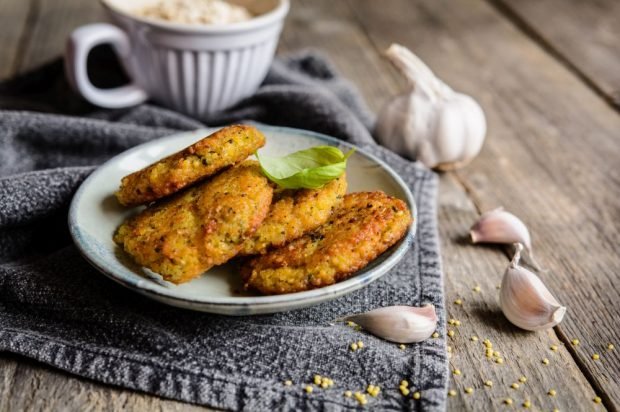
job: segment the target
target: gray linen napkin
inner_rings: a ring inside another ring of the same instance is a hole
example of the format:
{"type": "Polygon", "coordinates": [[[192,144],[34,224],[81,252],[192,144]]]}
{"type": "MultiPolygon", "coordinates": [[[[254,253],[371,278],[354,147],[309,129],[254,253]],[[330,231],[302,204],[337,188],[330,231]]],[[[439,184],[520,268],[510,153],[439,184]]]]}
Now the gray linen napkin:
{"type": "Polygon", "coordinates": [[[80,113],[82,117],[24,111],[0,110],[0,350],[21,354],[81,376],[174,399],[226,409],[243,410],[345,410],[360,407],[355,400],[342,396],[346,389],[363,391],[369,383],[381,386],[381,394],[366,405],[376,410],[444,410],[446,401],[447,369],[443,291],[436,225],[436,179],[432,172],[375,144],[369,132],[374,120],[353,86],[337,75],[326,59],[311,52],[277,59],[260,91],[236,107],[207,120],[210,126],[244,119],[315,130],[361,145],[390,164],[411,187],[419,210],[417,239],[402,261],[383,278],[365,288],[331,302],[302,310],[266,316],[235,318],[191,312],[163,305],[131,292],[100,275],[79,255],[67,232],[67,207],[75,190],[96,164],[137,144],[181,130],[205,127],[201,122],[149,104],[123,111],[96,111],[68,92],[57,63],[0,87],[0,106],[80,113]],[[419,305],[429,302],[438,307],[440,338],[401,348],[331,321],[343,315],[389,305],[419,305]],[[311,382],[314,374],[329,376],[336,382],[333,388],[307,394],[302,387],[311,382]],[[411,388],[422,392],[420,401],[401,395],[397,388],[401,379],[408,379],[411,388]],[[351,353],[349,343],[362,339],[365,349],[351,353]],[[295,383],[291,386],[282,385],[287,378],[295,383]]]}

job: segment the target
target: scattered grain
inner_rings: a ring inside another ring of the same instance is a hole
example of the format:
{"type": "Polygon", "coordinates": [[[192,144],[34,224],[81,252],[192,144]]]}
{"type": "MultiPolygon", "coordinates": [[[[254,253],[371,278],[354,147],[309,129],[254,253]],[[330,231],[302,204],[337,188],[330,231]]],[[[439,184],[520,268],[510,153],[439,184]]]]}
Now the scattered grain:
{"type": "Polygon", "coordinates": [[[378,395],[380,391],[380,387],[375,385],[369,384],[371,385],[368,385],[366,390],[367,392],[370,396],[374,397],[378,396],[378,395]]]}
{"type": "Polygon", "coordinates": [[[355,395],[355,399],[362,405],[364,405],[367,403],[367,399],[365,395],[359,392],[355,392],[354,397],[355,395]]]}

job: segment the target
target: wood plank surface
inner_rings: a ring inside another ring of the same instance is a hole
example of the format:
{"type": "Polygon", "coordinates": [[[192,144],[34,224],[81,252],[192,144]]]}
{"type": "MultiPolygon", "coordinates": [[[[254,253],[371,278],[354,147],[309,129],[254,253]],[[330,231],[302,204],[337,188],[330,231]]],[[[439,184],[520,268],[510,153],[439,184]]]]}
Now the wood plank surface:
{"type": "MultiPolygon", "coordinates": [[[[572,74],[484,2],[468,1],[393,1],[389,4],[400,11],[398,19],[386,8],[373,7],[372,1],[349,2],[379,51],[395,41],[410,47],[451,85],[477,97],[486,109],[489,125],[488,139],[479,157],[468,167],[457,173],[458,178],[470,192],[479,210],[487,210],[502,205],[521,217],[532,230],[534,249],[548,272],[541,275],[560,300],[569,307],[565,321],[556,330],[561,340],[579,339],[582,345],[569,349],[609,408],[617,409],[620,404],[620,362],[618,351],[606,351],[607,343],[620,343],[620,287],[617,282],[620,271],[620,257],[617,248],[620,237],[620,181],[618,133],[620,129],[620,116],[572,74]],[[590,358],[593,353],[601,354],[601,360],[595,361],[590,358]]],[[[562,369],[555,369],[553,382],[560,378],[562,369]]],[[[522,353],[543,356],[526,348],[522,353]]],[[[447,266],[448,278],[452,268],[447,266]]]]}
{"type": "Polygon", "coordinates": [[[598,0],[583,1],[575,0],[493,0],[497,6],[526,31],[542,43],[569,67],[619,110],[620,110],[620,1],[598,0]]]}
{"type": "MultiPolygon", "coordinates": [[[[449,410],[503,409],[502,400],[509,395],[517,406],[529,398],[533,410],[603,410],[591,401],[596,391],[611,409],[618,408],[618,354],[605,352],[601,346],[613,341],[620,348],[618,315],[611,306],[619,301],[618,287],[613,285],[619,271],[618,253],[613,246],[619,244],[618,195],[618,149],[612,140],[620,126],[618,117],[574,75],[518,29],[504,15],[482,1],[464,0],[455,2],[390,0],[388,8],[375,1],[295,0],[280,43],[282,52],[311,46],[326,52],[343,74],[357,84],[375,111],[404,83],[381,56],[382,49],[394,40],[411,47],[454,87],[471,93],[481,100],[489,118],[489,138],[480,157],[464,171],[441,177],[439,220],[449,316],[463,322],[449,343],[453,349],[451,368],[459,368],[463,373],[450,382],[458,395],[449,399],[449,410]],[[479,212],[502,203],[530,224],[538,257],[549,272],[542,275],[563,303],[570,307],[564,325],[548,333],[526,334],[509,325],[498,311],[495,288],[508,261],[501,248],[473,247],[462,239],[479,212]],[[480,341],[488,337],[507,360],[503,366],[488,362],[480,341]],[[523,373],[529,380],[518,391],[508,387],[523,373]],[[583,344],[576,349],[560,341],[577,336],[583,344]],[[595,350],[602,354],[600,362],[592,362],[588,356],[595,350]],[[462,306],[450,304],[457,296],[465,300],[462,306]],[[546,368],[538,361],[545,356],[552,361],[546,368]],[[560,345],[558,353],[548,351],[551,343],[560,345]],[[491,389],[482,384],[487,378],[495,383],[491,389]],[[470,396],[463,392],[469,385],[476,390],[470,396]],[[471,291],[476,283],[483,288],[480,294],[471,291]],[[545,394],[552,387],[558,394],[555,398],[545,394]],[[468,340],[474,334],[479,337],[478,343],[468,340]],[[601,311],[595,320],[593,310],[601,311]]],[[[108,386],[69,375],[19,357],[0,354],[0,410],[158,410],[206,410],[198,407],[108,386]]],[[[29,42],[18,68],[27,70],[62,53],[66,34],[76,26],[99,19],[98,3],[78,0],[39,3],[29,42]]],[[[0,44],[13,44],[7,30],[0,30],[0,44]]],[[[15,8],[21,0],[0,0],[15,8]]]]}
{"type": "Polygon", "coordinates": [[[6,79],[14,74],[17,68],[17,64],[21,57],[19,52],[21,44],[24,44],[27,39],[27,23],[31,1],[27,0],[18,1],[14,0],[0,0],[0,27],[2,28],[0,36],[2,40],[0,51],[0,80],[6,79]]]}
{"type": "Polygon", "coordinates": [[[556,408],[562,411],[589,410],[593,408],[592,399],[595,393],[575,363],[571,355],[552,331],[529,333],[512,326],[504,317],[498,303],[498,288],[504,271],[508,264],[505,254],[498,248],[473,246],[466,237],[471,224],[479,215],[476,206],[463,190],[461,183],[452,175],[442,175],[439,199],[439,226],[445,277],[446,301],[448,317],[460,321],[460,326],[447,326],[455,335],[447,340],[451,348],[450,371],[460,370],[460,376],[452,373],[450,389],[456,391],[457,395],[449,398],[450,411],[475,411],[505,409],[505,399],[511,399],[515,408],[522,409],[524,402],[530,401],[532,410],[550,411],[556,408]],[[484,344],[484,339],[489,339],[504,362],[500,364],[487,357],[484,344]],[[542,364],[544,357],[551,361],[548,367],[542,364]],[[553,397],[547,394],[553,388],[558,394],[553,397]],[[469,395],[465,391],[469,387],[475,391],[469,395]],[[454,303],[457,298],[462,300],[461,306],[454,303]],[[515,389],[510,386],[516,382],[520,388],[515,389]],[[558,346],[557,352],[550,349],[552,345],[558,346]],[[518,380],[523,376],[527,378],[526,383],[518,380]],[[485,385],[485,381],[491,381],[492,386],[485,385]],[[480,292],[474,291],[476,286],[480,286],[480,292]]]}
{"type": "MultiPolygon", "coordinates": [[[[25,72],[50,61],[64,54],[64,48],[67,37],[71,31],[81,25],[104,20],[104,14],[98,1],[87,0],[55,0],[51,1],[39,0],[31,0],[31,10],[32,21],[30,27],[29,38],[22,51],[23,57],[19,63],[18,72],[25,72]]],[[[20,0],[13,0],[17,4],[20,0]]]]}
{"type": "Polygon", "coordinates": [[[344,75],[353,80],[364,96],[370,108],[376,112],[381,106],[388,96],[396,92],[399,83],[395,77],[383,74],[387,64],[384,60],[374,49],[372,43],[361,30],[346,2],[340,1],[330,1],[298,0],[294,3],[285,25],[280,44],[280,52],[293,52],[303,48],[307,48],[319,51],[329,56],[336,66],[344,75]]]}
{"type": "Polygon", "coordinates": [[[85,379],[73,376],[21,357],[11,355],[0,357],[0,411],[159,411],[183,411],[194,412],[215,410],[180,402],[172,401],[119,388],[92,382],[85,379]]]}

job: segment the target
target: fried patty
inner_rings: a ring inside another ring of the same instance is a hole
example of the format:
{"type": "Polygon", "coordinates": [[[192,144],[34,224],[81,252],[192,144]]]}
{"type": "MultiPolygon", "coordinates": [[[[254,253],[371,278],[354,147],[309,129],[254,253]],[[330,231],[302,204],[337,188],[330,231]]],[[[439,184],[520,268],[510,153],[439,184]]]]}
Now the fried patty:
{"type": "Polygon", "coordinates": [[[216,265],[224,263],[236,255],[244,242],[260,225],[267,215],[272,200],[273,190],[255,161],[246,161],[240,165],[224,171],[208,181],[188,189],[170,198],[151,206],[121,225],[114,236],[114,241],[126,251],[139,264],[162,275],[164,279],[177,284],[189,281],[216,265]]]}
{"type": "Polygon", "coordinates": [[[243,125],[234,125],[221,129],[186,148],[159,161],[122,179],[120,188],[116,193],[116,197],[121,204],[127,206],[134,206],[148,203],[172,194],[202,179],[212,175],[224,168],[241,162],[265,144],[265,136],[254,127],[243,125]]]}
{"type": "Polygon", "coordinates": [[[315,229],[327,221],[332,214],[333,210],[339,206],[346,192],[347,185],[346,176],[344,172],[340,177],[330,182],[318,189],[284,190],[275,194],[269,213],[264,221],[251,238],[245,242],[240,253],[244,255],[263,254],[271,247],[281,246],[315,229]]]}
{"type": "Polygon", "coordinates": [[[329,221],[315,230],[288,244],[249,261],[242,267],[241,272],[247,289],[253,289],[265,294],[278,294],[298,292],[330,285],[348,278],[353,273],[362,268],[402,238],[413,220],[404,201],[389,196],[382,192],[361,192],[346,195],[340,208],[336,209],[329,221]]]}

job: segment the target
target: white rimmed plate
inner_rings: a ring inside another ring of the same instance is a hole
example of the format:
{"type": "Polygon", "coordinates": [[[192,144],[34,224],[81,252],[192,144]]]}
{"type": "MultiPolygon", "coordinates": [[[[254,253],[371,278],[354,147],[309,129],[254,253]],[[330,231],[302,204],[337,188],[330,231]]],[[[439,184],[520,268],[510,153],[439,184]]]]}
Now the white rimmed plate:
{"type": "MultiPolygon", "coordinates": [[[[348,161],[347,170],[348,192],[381,190],[406,202],[414,217],[414,222],[403,239],[349,279],[334,285],[299,293],[271,296],[260,296],[241,292],[241,279],[232,264],[213,268],[197,279],[178,286],[163,281],[157,276],[135,264],[112,240],[114,231],[130,215],[137,211],[121,207],[113,197],[122,177],[183,148],[211,133],[217,129],[205,129],[168,136],[140,145],[118,155],[101,166],[84,181],[73,198],[70,209],[69,220],[70,231],[75,243],[82,254],[92,265],[106,276],[132,290],[169,305],[200,311],[229,315],[246,315],[272,313],[302,308],[330,300],[359,289],[382,276],[400,260],[410,246],[415,233],[416,211],[413,196],[404,182],[387,164],[363,150],[358,148],[348,161]]],[[[355,146],[331,137],[308,131],[281,127],[258,126],[267,138],[267,143],[260,153],[279,156],[317,145],[331,145],[340,147],[344,151],[355,146]]]]}

